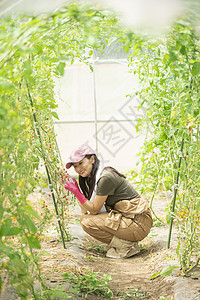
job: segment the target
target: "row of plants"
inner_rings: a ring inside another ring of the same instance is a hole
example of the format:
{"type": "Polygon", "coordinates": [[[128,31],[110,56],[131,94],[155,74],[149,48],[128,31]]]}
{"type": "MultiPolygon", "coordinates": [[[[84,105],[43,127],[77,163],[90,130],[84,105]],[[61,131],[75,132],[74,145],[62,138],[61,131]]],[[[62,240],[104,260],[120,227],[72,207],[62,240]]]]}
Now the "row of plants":
{"type": "Polygon", "coordinates": [[[200,242],[200,178],[199,174],[200,164],[200,137],[199,133],[200,117],[200,90],[199,86],[200,76],[200,57],[199,34],[196,27],[192,26],[191,17],[185,17],[185,19],[177,20],[171,27],[165,36],[155,41],[144,37],[133,37],[133,52],[129,58],[129,64],[131,71],[139,76],[140,82],[140,86],[137,92],[141,100],[141,107],[146,108],[146,116],[140,119],[136,128],[146,136],[145,141],[140,154],[141,168],[141,172],[136,180],[140,183],[141,192],[152,195],[151,201],[151,207],[153,207],[153,199],[157,192],[161,190],[176,192],[175,213],[172,212],[173,202],[166,208],[167,222],[175,220],[177,231],[178,245],[176,250],[182,270],[183,274],[187,275],[199,262],[200,242]],[[183,141],[183,149],[181,152],[181,145],[183,141]],[[178,165],[181,156],[181,166],[178,165]],[[177,183],[177,175],[179,172],[179,179],[177,183]]]}
{"type": "Polygon", "coordinates": [[[64,246],[70,236],[67,230],[68,219],[64,213],[68,208],[68,201],[65,190],[60,182],[60,176],[67,176],[67,172],[63,168],[58,149],[53,124],[53,120],[58,117],[55,111],[57,107],[54,95],[54,78],[63,76],[67,62],[72,64],[75,60],[89,64],[89,59],[93,53],[93,49],[104,48],[106,41],[110,39],[112,32],[116,26],[116,19],[111,12],[103,12],[86,5],[71,4],[54,13],[48,15],[34,16],[6,17],[0,20],[0,131],[1,140],[0,155],[0,194],[0,250],[1,266],[0,289],[3,293],[6,288],[5,283],[15,287],[16,294],[26,300],[31,294],[34,299],[52,299],[54,292],[46,284],[41,274],[38,251],[41,247],[40,241],[43,228],[50,219],[44,199],[42,195],[42,205],[44,212],[34,210],[29,199],[30,194],[39,186],[45,188],[54,203],[55,213],[58,223],[58,230],[64,246]],[[37,279],[40,284],[40,292],[36,291],[34,285],[37,279]],[[46,179],[40,174],[46,172],[46,179]]]}
{"type": "MultiPolygon", "coordinates": [[[[68,63],[84,62],[92,69],[89,62],[95,48],[103,51],[105,45],[113,42],[113,37],[119,39],[125,51],[130,52],[129,65],[132,72],[138,75],[140,82],[140,88],[137,92],[147,113],[144,119],[139,120],[138,129],[146,133],[146,140],[140,158],[143,163],[140,178],[141,193],[152,193],[152,204],[155,193],[160,189],[177,189],[176,180],[181,140],[184,138],[184,146],[176,206],[175,217],[178,230],[178,242],[177,252],[183,272],[185,275],[199,262],[199,229],[200,221],[199,208],[200,204],[198,175],[200,163],[199,148],[199,75],[200,69],[199,38],[189,20],[179,20],[173,25],[167,35],[156,41],[133,33],[121,27],[116,17],[110,11],[103,11],[87,5],[71,4],[52,14],[33,17],[26,16],[0,19],[0,38],[1,42],[0,65],[0,89],[1,97],[0,116],[1,140],[0,159],[1,163],[0,176],[1,197],[0,202],[0,246],[1,268],[20,297],[25,298],[32,294],[34,299],[39,299],[40,295],[34,290],[34,281],[39,279],[41,286],[41,294],[48,299],[52,296],[41,275],[38,255],[34,249],[40,249],[40,236],[43,224],[50,218],[39,215],[32,207],[27,197],[38,187],[42,185],[41,175],[38,171],[42,162],[47,175],[45,184],[49,191],[55,206],[55,212],[58,222],[58,228],[64,246],[69,237],[64,212],[69,205],[59,178],[61,174],[67,175],[63,169],[56,141],[56,136],[53,126],[53,120],[58,117],[55,111],[57,106],[54,96],[54,77],[62,76],[68,63]]],[[[1,278],[1,289],[4,284],[1,278]]]]}

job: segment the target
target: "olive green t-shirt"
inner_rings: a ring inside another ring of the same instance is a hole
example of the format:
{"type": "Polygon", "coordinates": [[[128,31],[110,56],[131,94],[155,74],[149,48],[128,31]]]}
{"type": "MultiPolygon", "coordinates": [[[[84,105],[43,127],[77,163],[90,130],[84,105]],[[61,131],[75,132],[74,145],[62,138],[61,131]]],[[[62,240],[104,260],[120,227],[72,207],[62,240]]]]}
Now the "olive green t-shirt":
{"type": "Polygon", "coordinates": [[[96,195],[102,196],[107,195],[106,204],[110,206],[114,206],[118,201],[123,200],[130,200],[134,198],[140,198],[140,196],[134,189],[130,183],[124,178],[118,175],[118,174],[111,170],[105,169],[107,170],[103,170],[97,183],[96,195]]]}

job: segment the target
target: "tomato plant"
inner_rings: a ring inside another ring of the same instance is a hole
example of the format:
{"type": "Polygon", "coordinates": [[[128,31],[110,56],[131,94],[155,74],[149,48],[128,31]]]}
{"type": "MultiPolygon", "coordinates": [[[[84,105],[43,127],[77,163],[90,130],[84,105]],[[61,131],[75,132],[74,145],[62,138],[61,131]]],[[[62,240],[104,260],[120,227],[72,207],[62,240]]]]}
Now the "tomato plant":
{"type": "MultiPolygon", "coordinates": [[[[200,57],[199,36],[191,24],[190,20],[186,19],[182,20],[177,20],[166,35],[159,40],[141,39],[135,39],[133,49],[133,54],[129,56],[131,72],[137,73],[140,79],[140,87],[137,92],[140,96],[142,104],[140,105],[146,108],[146,114],[145,118],[139,120],[138,129],[145,131],[146,139],[141,154],[142,168],[140,179],[142,186],[141,191],[147,193],[151,192],[154,196],[156,191],[160,189],[172,190],[178,187],[178,195],[175,212],[178,230],[178,235],[179,243],[177,248],[177,252],[184,274],[186,274],[195,263],[199,261],[198,257],[199,249],[199,220],[200,214],[199,210],[200,202],[199,194],[200,186],[199,175],[200,157],[199,153],[200,145],[199,135],[200,113],[200,91],[199,87],[200,71],[200,57]],[[180,153],[181,142],[184,137],[185,142],[184,151],[180,153]],[[178,162],[180,154],[182,157],[182,167],[178,170],[178,162]],[[179,170],[180,175],[179,186],[176,187],[176,177],[179,170]]],[[[169,208],[171,211],[171,204],[169,208]]]]}
{"type": "MultiPolygon", "coordinates": [[[[138,93],[146,110],[146,118],[139,120],[138,129],[147,129],[146,140],[140,157],[143,164],[140,177],[143,192],[154,192],[159,188],[171,189],[175,182],[181,138],[185,138],[185,143],[176,210],[179,243],[177,251],[183,271],[185,275],[196,264],[191,262],[195,257],[198,264],[200,213],[199,189],[200,185],[199,176],[200,159],[199,152],[199,83],[200,63],[198,35],[187,20],[176,22],[164,38],[156,41],[134,34],[120,25],[116,17],[111,12],[100,10],[88,5],[71,4],[49,15],[43,15],[35,17],[24,16],[0,19],[0,128],[1,132],[0,161],[1,190],[0,207],[0,246],[1,268],[5,276],[9,277],[11,285],[15,286],[17,294],[26,299],[31,293],[36,300],[40,297],[34,289],[34,279],[39,279],[41,286],[41,294],[50,294],[42,277],[38,257],[35,249],[40,249],[40,233],[45,222],[51,219],[44,201],[44,217],[38,214],[32,207],[28,197],[41,182],[41,177],[38,171],[42,162],[47,170],[46,182],[49,186],[50,196],[55,201],[56,215],[59,221],[60,229],[65,240],[69,238],[65,213],[68,209],[69,201],[59,180],[62,168],[53,125],[53,120],[58,117],[55,111],[57,105],[54,96],[54,77],[64,76],[66,63],[77,61],[87,63],[91,70],[90,59],[95,49],[102,51],[107,43],[111,43],[114,37],[118,38],[125,51],[130,51],[129,64],[131,71],[139,76],[140,86],[138,93]]],[[[3,282],[0,278],[0,285],[3,289],[3,282]]]]}
{"type": "MultiPolygon", "coordinates": [[[[0,174],[1,178],[0,185],[1,189],[0,210],[0,246],[1,268],[3,272],[3,276],[7,276],[11,285],[15,286],[17,294],[22,298],[27,298],[31,293],[36,300],[39,296],[34,289],[34,279],[39,279],[41,286],[41,293],[48,289],[41,275],[38,255],[34,249],[40,249],[40,234],[45,222],[49,220],[48,208],[44,205],[44,216],[39,215],[32,207],[28,197],[36,187],[41,185],[40,167],[42,163],[46,169],[47,177],[46,182],[49,187],[50,195],[55,203],[55,211],[63,241],[68,239],[69,235],[66,230],[68,221],[65,215],[69,203],[59,179],[63,169],[60,159],[53,124],[53,119],[58,117],[55,111],[57,105],[54,96],[54,77],[58,77],[64,74],[66,62],[72,63],[76,60],[89,64],[89,59],[93,53],[93,49],[103,48],[117,26],[117,22],[112,13],[100,11],[86,5],[70,4],[55,13],[36,17],[24,16],[0,19],[0,39],[1,43],[0,64],[0,124],[1,136],[0,159],[1,165],[0,174]]],[[[3,282],[0,278],[0,285],[3,289],[3,282]]]]}

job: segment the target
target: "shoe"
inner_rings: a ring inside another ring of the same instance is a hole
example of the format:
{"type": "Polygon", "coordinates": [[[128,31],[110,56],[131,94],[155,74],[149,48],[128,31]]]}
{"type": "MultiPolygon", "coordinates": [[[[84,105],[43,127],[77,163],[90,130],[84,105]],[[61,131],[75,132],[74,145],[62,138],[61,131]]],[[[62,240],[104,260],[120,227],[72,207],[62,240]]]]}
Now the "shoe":
{"type": "Polygon", "coordinates": [[[107,251],[106,256],[106,257],[111,258],[120,258],[120,255],[117,253],[116,248],[111,248],[107,251]]]}
{"type": "Polygon", "coordinates": [[[120,239],[115,236],[113,236],[113,238],[108,246],[109,248],[106,254],[106,257],[113,258],[127,258],[137,254],[140,252],[140,247],[139,247],[137,242],[128,241],[126,240],[120,239]]]}

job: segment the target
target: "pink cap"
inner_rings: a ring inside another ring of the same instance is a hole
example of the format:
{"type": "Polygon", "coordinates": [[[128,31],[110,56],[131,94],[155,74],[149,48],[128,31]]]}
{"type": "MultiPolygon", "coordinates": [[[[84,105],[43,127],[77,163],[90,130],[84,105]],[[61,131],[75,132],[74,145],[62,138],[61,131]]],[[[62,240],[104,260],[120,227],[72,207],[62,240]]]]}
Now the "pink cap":
{"type": "Polygon", "coordinates": [[[73,163],[81,161],[85,156],[91,154],[95,154],[95,151],[87,145],[82,145],[77,148],[73,150],[70,156],[70,161],[66,164],[66,168],[69,169],[72,165],[73,163]]]}

